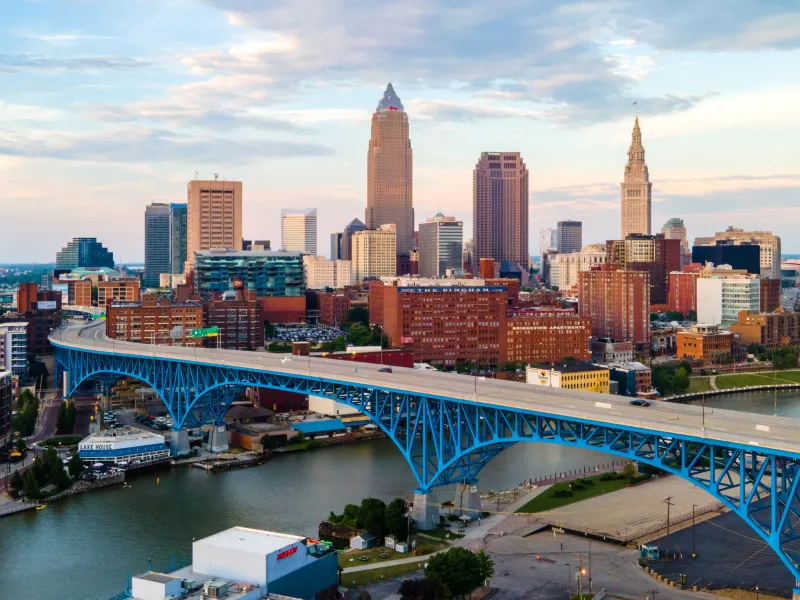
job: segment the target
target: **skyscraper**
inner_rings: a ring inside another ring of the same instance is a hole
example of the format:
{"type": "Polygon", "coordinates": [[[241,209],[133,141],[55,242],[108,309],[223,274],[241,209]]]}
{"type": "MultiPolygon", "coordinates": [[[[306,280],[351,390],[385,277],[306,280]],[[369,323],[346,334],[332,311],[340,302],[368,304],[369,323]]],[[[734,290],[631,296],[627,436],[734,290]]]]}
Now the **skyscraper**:
{"type": "Polygon", "coordinates": [[[309,255],[317,255],[317,209],[282,209],[281,213],[282,219],[281,228],[281,246],[283,250],[299,252],[309,255]]]}
{"type": "Polygon", "coordinates": [[[342,260],[342,252],[343,232],[336,232],[331,234],[331,239],[330,260],[342,260]]]}
{"type": "Polygon", "coordinates": [[[195,251],[216,248],[229,248],[241,251],[242,243],[242,183],[234,181],[209,181],[191,180],[187,186],[188,205],[187,210],[187,254],[185,268],[187,272],[193,268],[195,251]]]}
{"type": "Polygon", "coordinates": [[[558,222],[557,227],[557,251],[561,254],[567,254],[580,252],[582,248],[582,222],[570,220],[566,220],[558,222]]]}
{"type": "Polygon", "coordinates": [[[624,179],[621,185],[621,236],[623,240],[630,234],[640,234],[651,235],[651,192],[652,184],[649,179],[649,173],[645,158],[645,151],[642,144],[641,133],[637,116],[632,134],[632,140],[628,153],[628,159],[624,173],[624,179]]]}
{"type": "Polygon", "coordinates": [[[344,228],[341,249],[341,260],[352,260],[352,237],[357,231],[362,231],[366,228],[363,222],[356,218],[355,218],[344,228]]]}
{"type": "Polygon", "coordinates": [[[481,258],[491,258],[498,262],[506,261],[518,264],[523,269],[527,269],[530,261],[528,249],[528,172],[519,152],[483,152],[474,170],[473,183],[474,252],[473,261],[477,268],[481,258]]]}
{"type": "Polygon", "coordinates": [[[177,203],[172,203],[170,206],[169,225],[170,233],[170,274],[181,274],[185,272],[185,265],[187,258],[187,204],[177,203]]]}
{"type": "Polygon", "coordinates": [[[157,288],[160,284],[160,274],[165,273],[170,273],[171,269],[170,250],[171,246],[170,231],[170,205],[162,203],[153,203],[145,208],[145,259],[143,283],[146,288],[157,288]]]}
{"type": "Polygon", "coordinates": [[[57,253],[56,262],[56,267],[60,269],[91,268],[107,267],[114,268],[114,262],[113,253],[109,251],[95,238],[73,238],[61,251],[57,253]]]}
{"type": "Polygon", "coordinates": [[[369,277],[388,277],[396,275],[396,262],[397,258],[396,243],[396,229],[394,224],[385,224],[374,230],[369,229],[357,232],[352,237],[352,257],[351,261],[352,273],[352,281],[357,284],[369,277]]]}
{"type": "Polygon", "coordinates": [[[688,242],[686,227],[683,220],[679,218],[669,218],[660,231],[664,235],[665,239],[677,239],[681,241],[681,250],[683,254],[691,254],[691,249],[688,242]]]}
{"type": "Polygon", "coordinates": [[[544,228],[540,230],[540,242],[539,253],[540,259],[543,254],[550,251],[555,251],[557,248],[557,229],[549,228],[544,228]]]}
{"type": "Polygon", "coordinates": [[[462,257],[463,249],[463,221],[458,221],[453,217],[446,217],[440,213],[419,225],[419,275],[423,277],[444,277],[447,269],[463,269],[462,257]]]}
{"type": "Polygon", "coordinates": [[[754,244],[760,246],[760,268],[761,274],[769,278],[781,278],[780,268],[781,260],[781,238],[768,231],[748,231],[730,226],[723,232],[716,232],[713,238],[696,238],[694,246],[705,245],[717,245],[721,242],[736,245],[754,244]]]}
{"type": "Polygon", "coordinates": [[[408,117],[390,82],[372,117],[371,134],[368,151],[368,159],[366,225],[366,229],[376,229],[385,224],[395,224],[397,233],[397,254],[407,253],[414,248],[413,238],[414,232],[414,213],[412,199],[412,150],[410,145],[408,117]]]}

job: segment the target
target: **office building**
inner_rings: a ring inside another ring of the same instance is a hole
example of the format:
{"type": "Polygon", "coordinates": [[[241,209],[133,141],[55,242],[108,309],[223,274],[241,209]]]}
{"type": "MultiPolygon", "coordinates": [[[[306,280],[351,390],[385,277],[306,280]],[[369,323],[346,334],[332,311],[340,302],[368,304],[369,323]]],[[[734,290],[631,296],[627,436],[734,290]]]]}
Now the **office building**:
{"type": "Polygon", "coordinates": [[[342,234],[341,257],[342,260],[352,260],[352,236],[359,231],[363,231],[366,227],[363,222],[356,218],[351,221],[344,229],[342,234]]]}
{"type": "Polygon", "coordinates": [[[729,265],[734,269],[741,270],[757,275],[761,273],[761,248],[757,245],[748,243],[734,244],[728,240],[715,241],[713,245],[701,246],[692,246],[692,262],[702,264],[711,263],[715,265],[729,265]]]}
{"type": "MultiPolygon", "coordinates": [[[[760,253],[760,274],[770,278],[780,278],[781,246],[781,238],[769,232],[761,231],[748,231],[730,226],[723,232],[716,232],[713,238],[713,242],[726,242],[736,245],[755,245],[759,247],[760,253]]],[[[697,238],[694,246],[707,245],[714,245],[710,239],[697,238]]],[[[747,269],[750,273],[759,274],[759,271],[747,269]]],[[[727,264],[732,264],[728,261],[723,261],[727,264]]]]}
{"type": "MultiPolygon", "coordinates": [[[[577,360],[585,361],[590,359],[589,343],[591,336],[591,318],[577,315],[572,309],[546,308],[536,308],[514,311],[510,311],[502,321],[501,342],[501,363],[508,362],[527,363],[557,362],[566,357],[571,357],[577,360]]],[[[486,282],[491,286],[495,282],[486,282]]]]}
{"type": "Polygon", "coordinates": [[[619,362],[601,365],[609,369],[610,380],[617,383],[618,394],[625,397],[633,397],[650,396],[652,388],[652,370],[640,362],[630,361],[619,362]]]}
{"type": "Polygon", "coordinates": [[[109,251],[95,238],[74,238],[56,255],[56,268],[61,269],[90,268],[107,267],[113,269],[114,265],[113,253],[109,251]]]}
{"type": "Polygon", "coordinates": [[[487,279],[494,278],[496,271],[495,264],[495,260],[490,258],[481,258],[479,261],[478,275],[480,278],[487,279]]]}
{"type": "Polygon", "coordinates": [[[97,292],[97,306],[100,308],[106,308],[114,302],[138,302],[140,299],[140,281],[137,279],[113,279],[115,280],[103,281],[98,282],[96,286],[97,292]]]}
{"type": "Polygon", "coordinates": [[[242,251],[271,251],[271,244],[270,240],[242,240],[242,251]]]}
{"type": "Polygon", "coordinates": [[[540,232],[539,256],[541,261],[542,255],[547,252],[556,251],[558,243],[558,230],[555,228],[543,228],[540,232]]]}
{"type": "Polygon", "coordinates": [[[557,223],[557,244],[556,249],[561,254],[577,253],[581,251],[582,245],[582,222],[578,221],[566,220],[557,223]]]}
{"type": "Polygon", "coordinates": [[[681,252],[683,255],[687,255],[691,254],[691,248],[688,241],[687,232],[683,219],[678,218],[669,218],[661,230],[664,238],[669,240],[676,239],[680,241],[681,252]]]}
{"type": "Polygon", "coordinates": [[[677,331],[677,358],[702,361],[706,363],[720,363],[732,356],[734,333],[727,331],[721,331],[718,325],[700,323],[693,326],[689,331],[677,331]]]}
{"type": "Polygon", "coordinates": [[[68,304],[76,306],[92,306],[92,281],[87,279],[72,279],[67,280],[68,294],[68,304]]]}
{"type": "Polygon", "coordinates": [[[616,265],[602,265],[595,270],[580,273],[578,286],[579,314],[592,318],[592,336],[598,338],[610,338],[616,340],[633,342],[638,350],[647,351],[650,341],[649,311],[650,303],[650,291],[649,272],[625,270],[616,265]]]}
{"type": "Polygon", "coordinates": [[[330,260],[343,260],[342,253],[343,233],[341,232],[331,233],[330,260]]]}
{"type": "Polygon", "coordinates": [[[372,117],[371,136],[368,149],[367,170],[367,188],[366,229],[377,229],[383,225],[394,224],[397,232],[397,254],[405,254],[414,248],[414,213],[412,197],[412,151],[409,136],[409,124],[408,117],[390,82],[372,117]]]}
{"type": "Polygon", "coordinates": [[[207,347],[217,347],[234,350],[253,350],[264,349],[264,322],[262,316],[262,309],[254,290],[239,289],[221,294],[215,294],[213,298],[202,302],[204,328],[218,327],[219,336],[212,338],[208,338],[204,341],[207,347]]]}
{"type": "Polygon", "coordinates": [[[767,313],[763,312],[740,311],[737,317],[737,322],[730,325],[730,329],[732,333],[739,335],[742,344],[746,346],[754,343],[763,346],[769,350],[775,349],[787,346],[795,346],[800,345],[800,312],[786,312],[780,311],[767,313]]]}
{"type": "Polygon", "coordinates": [[[621,186],[621,236],[624,240],[629,234],[651,235],[651,218],[652,184],[649,179],[649,172],[645,157],[645,152],[642,142],[641,132],[637,116],[632,134],[632,140],[628,153],[628,157],[621,186]]]}
{"type": "Polygon", "coordinates": [[[281,209],[281,250],[293,252],[298,252],[309,255],[317,255],[317,209],[281,209]]]}
{"type": "Polygon", "coordinates": [[[29,322],[18,321],[16,322],[0,322],[0,372],[10,372],[24,380],[27,374],[28,330],[29,322]]]}
{"type": "Polygon", "coordinates": [[[464,243],[462,255],[462,260],[463,268],[470,273],[474,273],[473,268],[473,259],[474,255],[473,248],[474,244],[472,238],[464,243]]]}
{"type": "Polygon", "coordinates": [[[169,274],[181,274],[185,273],[185,264],[187,260],[187,204],[181,203],[171,203],[169,211],[170,262],[169,274]]]}
{"type": "Polygon", "coordinates": [[[370,282],[370,321],[381,324],[393,347],[412,346],[415,362],[454,366],[460,362],[473,362],[481,367],[498,366],[501,355],[501,327],[506,313],[506,288],[499,286],[487,286],[482,279],[439,279],[392,278],[381,281],[370,282]]]}
{"type": "Polygon", "coordinates": [[[630,234],[625,240],[607,240],[606,245],[606,263],[618,265],[628,270],[647,271],[650,275],[651,290],[650,297],[651,304],[661,309],[667,309],[669,285],[669,273],[680,270],[682,265],[682,256],[679,240],[667,240],[663,234],[650,235],[630,234]]]}
{"type": "Polygon", "coordinates": [[[355,232],[352,237],[352,256],[351,260],[352,270],[352,283],[359,283],[365,279],[375,277],[391,277],[396,276],[397,247],[396,242],[396,229],[394,224],[381,225],[379,229],[368,229],[355,232]]]}
{"type": "Polygon", "coordinates": [[[351,262],[340,260],[328,260],[321,256],[305,255],[302,257],[304,269],[306,289],[324,290],[328,288],[333,289],[340,289],[351,284],[351,262]]]}
{"type": "Polygon", "coordinates": [[[759,279],[743,275],[728,277],[715,275],[711,277],[700,277],[697,281],[697,319],[698,323],[710,325],[729,325],[736,322],[740,311],[760,312],[760,284],[759,279]]]}
{"type": "Polygon", "coordinates": [[[171,273],[171,247],[170,226],[170,205],[162,203],[153,203],[145,208],[145,262],[143,280],[143,285],[147,288],[155,288],[159,286],[161,273],[171,273]]]}
{"type": "Polygon", "coordinates": [[[579,273],[587,271],[606,263],[606,248],[601,244],[592,244],[575,253],[567,254],[553,254],[549,261],[549,285],[567,293],[573,293],[577,286],[579,273]]]}
{"type": "Polygon", "coordinates": [[[546,363],[535,366],[526,367],[526,382],[535,385],[565,389],[608,394],[610,390],[610,382],[609,369],[586,362],[570,362],[558,364],[546,363]]]}
{"type": "Polygon", "coordinates": [[[303,296],[305,292],[304,272],[301,253],[284,251],[256,251],[204,250],[195,253],[196,261],[194,268],[194,292],[204,298],[209,298],[216,294],[239,288],[241,282],[242,289],[255,290],[258,297],[269,296],[303,296]]]}
{"type": "Polygon", "coordinates": [[[444,277],[448,269],[463,269],[463,222],[458,220],[454,217],[446,217],[441,212],[419,225],[419,276],[424,277],[444,277]]]}
{"type": "Polygon", "coordinates": [[[12,413],[15,400],[13,375],[11,371],[4,370],[0,365],[0,450],[5,448],[12,442],[12,413]]]}
{"type": "Polygon", "coordinates": [[[331,293],[321,293],[317,295],[319,306],[319,323],[322,325],[337,327],[347,319],[351,306],[350,295],[339,292],[333,292],[331,293]]]}
{"type": "Polygon", "coordinates": [[[187,254],[185,266],[186,273],[194,268],[195,252],[213,249],[225,249],[242,250],[242,183],[234,181],[209,181],[191,180],[187,186],[187,254]]]}
{"type": "Polygon", "coordinates": [[[478,265],[481,258],[491,258],[498,262],[508,261],[519,265],[521,269],[527,270],[530,262],[528,247],[528,206],[529,200],[528,171],[519,152],[483,152],[473,172],[473,219],[474,241],[474,264],[478,265]]]}
{"type": "Polygon", "coordinates": [[[633,361],[634,355],[634,343],[627,341],[616,341],[606,338],[597,338],[591,340],[590,345],[592,362],[599,364],[621,363],[633,361]]]}
{"type": "Polygon", "coordinates": [[[201,346],[204,338],[191,338],[191,330],[203,327],[203,308],[199,302],[173,303],[169,298],[161,298],[155,295],[145,295],[140,302],[113,304],[106,309],[106,334],[109,338],[146,344],[201,346]]]}

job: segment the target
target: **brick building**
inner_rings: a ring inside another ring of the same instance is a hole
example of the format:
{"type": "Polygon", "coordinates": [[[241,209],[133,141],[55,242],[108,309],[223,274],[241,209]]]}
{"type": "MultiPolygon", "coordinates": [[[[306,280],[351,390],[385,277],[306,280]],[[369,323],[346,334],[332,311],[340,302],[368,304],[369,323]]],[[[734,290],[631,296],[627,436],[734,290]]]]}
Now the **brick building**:
{"type": "Polygon", "coordinates": [[[781,279],[762,278],[760,281],[760,312],[765,313],[775,312],[781,305],[781,279]]]}
{"type": "Polygon", "coordinates": [[[351,307],[350,297],[346,294],[342,293],[320,293],[316,295],[319,309],[319,323],[322,325],[332,326],[336,327],[347,319],[347,315],[351,307]]]}
{"type": "Polygon", "coordinates": [[[172,303],[169,298],[161,298],[155,295],[145,295],[140,302],[113,304],[107,308],[106,327],[106,335],[111,338],[127,341],[149,344],[201,346],[204,338],[192,338],[190,334],[192,329],[201,328],[203,324],[203,308],[199,302],[172,303]]]}
{"type": "Polygon", "coordinates": [[[527,363],[556,362],[568,356],[580,361],[587,361],[591,357],[589,343],[591,335],[591,318],[577,315],[574,311],[568,309],[546,308],[522,310],[508,313],[503,322],[501,334],[501,362],[523,362],[527,363]]]}
{"type": "Polygon", "coordinates": [[[495,278],[495,260],[492,258],[480,258],[479,263],[479,277],[485,279],[495,278]]]}
{"type": "Polygon", "coordinates": [[[55,351],[49,341],[49,334],[61,324],[62,294],[57,291],[38,290],[38,283],[22,283],[17,293],[17,313],[9,312],[0,317],[0,322],[27,322],[27,351],[36,354],[48,354],[55,351]]]}
{"type": "Polygon", "coordinates": [[[697,324],[688,331],[680,331],[677,335],[677,359],[701,360],[708,363],[721,362],[732,355],[732,344],[734,336],[732,332],[723,331],[716,325],[697,324]]]}
{"type": "Polygon", "coordinates": [[[607,240],[606,245],[606,263],[621,266],[628,270],[645,271],[649,273],[650,289],[650,300],[651,304],[660,308],[666,308],[668,303],[668,296],[670,280],[669,273],[680,270],[682,265],[682,256],[680,239],[666,239],[663,234],[650,235],[630,234],[623,240],[607,240]]]}
{"type": "Polygon", "coordinates": [[[264,321],[261,314],[261,305],[258,301],[255,290],[237,290],[235,294],[217,295],[214,299],[202,302],[203,314],[203,327],[219,327],[219,337],[206,339],[206,345],[214,347],[219,346],[226,349],[245,350],[256,350],[264,347],[264,321]]]}
{"type": "Polygon", "coordinates": [[[649,350],[650,336],[650,289],[649,274],[644,271],[632,271],[623,269],[617,265],[603,265],[598,268],[579,274],[578,294],[580,315],[590,317],[592,322],[592,336],[598,338],[610,338],[616,340],[633,342],[638,349],[645,351],[649,350]]]}
{"type": "Polygon", "coordinates": [[[673,271],[669,273],[668,309],[671,311],[681,312],[685,317],[690,311],[697,311],[697,280],[700,274],[699,272],[702,267],[699,263],[693,263],[686,266],[680,271],[673,271]]]}
{"type": "Polygon", "coordinates": [[[504,278],[490,278],[485,280],[486,285],[493,286],[501,286],[506,288],[507,292],[507,304],[512,307],[518,307],[519,305],[520,281],[516,279],[504,278]]]}
{"type": "Polygon", "coordinates": [[[83,279],[79,280],[67,280],[69,305],[78,306],[92,306],[92,290],[93,284],[91,280],[83,279]]]}
{"type": "Polygon", "coordinates": [[[738,321],[730,325],[731,332],[739,335],[743,345],[748,345],[754,343],[759,344],[769,349],[774,349],[789,345],[800,345],[800,313],[779,311],[768,313],[758,313],[747,311],[740,311],[738,315],[738,321]]]}
{"type": "Polygon", "coordinates": [[[137,279],[115,279],[107,281],[100,281],[96,284],[97,290],[97,307],[104,308],[115,302],[140,302],[140,281],[137,279]]]}
{"type": "Polygon", "coordinates": [[[289,296],[275,296],[273,297],[262,297],[258,299],[261,305],[261,312],[263,320],[272,323],[297,323],[306,321],[306,296],[297,297],[289,296]]]}

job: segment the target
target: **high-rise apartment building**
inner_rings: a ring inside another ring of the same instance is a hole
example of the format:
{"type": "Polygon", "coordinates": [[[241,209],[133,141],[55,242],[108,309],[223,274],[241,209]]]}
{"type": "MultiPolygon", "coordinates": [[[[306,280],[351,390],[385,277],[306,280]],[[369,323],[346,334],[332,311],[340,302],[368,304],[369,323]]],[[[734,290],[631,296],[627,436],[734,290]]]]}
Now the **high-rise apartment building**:
{"type": "Polygon", "coordinates": [[[649,272],[626,270],[617,265],[607,265],[592,270],[580,273],[578,287],[579,315],[592,317],[592,335],[596,338],[609,338],[615,341],[632,341],[639,349],[647,351],[650,340],[650,293],[649,272]]]}
{"type": "Polygon", "coordinates": [[[410,145],[408,116],[390,82],[372,117],[371,134],[368,150],[367,169],[367,189],[366,228],[377,229],[384,224],[394,224],[397,232],[397,254],[409,253],[414,247],[414,213],[412,197],[412,150],[410,145]]]}
{"type": "Polygon", "coordinates": [[[527,270],[530,260],[528,248],[528,171],[519,152],[483,152],[473,172],[473,197],[474,263],[477,268],[481,258],[491,258],[498,262],[511,262],[519,265],[521,269],[527,270]]]}
{"type": "Polygon", "coordinates": [[[143,283],[146,288],[155,288],[159,286],[161,273],[171,273],[170,205],[163,203],[153,203],[145,208],[145,259],[143,283]]]}
{"type": "Polygon", "coordinates": [[[730,226],[723,232],[716,232],[712,241],[707,238],[697,238],[694,246],[707,245],[712,245],[726,242],[735,246],[750,244],[760,246],[760,274],[770,278],[780,278],[781,246],[781,238],[769,232],[761,231],[748,231],[730,226]]]}
{"type": "Polygon", "coordinates": [[[242,250],[242,182],[212,180],[211,181],[191,180],[187,186],[187,254],[185,268],[187,273],[194,267],[195,251],[223,248],[242,250]]]}
{"type": "Polygon", "coordinates": [[[56,255],[56,268],[61,269],[92,268],[108,267],[113,269],[114,265],[114,260],[113,253],[109,251],[95,238],[74,238],[56,255]]]}
{"type": "Polygon", "coordinates": [[[681,251],[684,255],[691,254],[691,248],[688,241],[687,232],[683,219],[677,218],[669,218],[660,231],[664,235],[665,239],[676,239],[681,241],[681,251]]]}
{"type": "Polygon", "coordinates": [[[623,240],[606,240],[606,263],[618,265],[629,270],[647,271],[650,275],[651,292],[650,297],[651,304],[665,307],[668,303],[669,281],[669,273],[680,270],[682,263],[682,256],[679,239],[666,240],[663,234],[650,235],[630,234],[623,240]]]}
{"type": "Polygon", "coordinates": [[[177,203],[172,203],[170,206],[169,229],[170,243],[170,274],[183,274],[185,271],[185,264],[187,260],[187,204],[177,203]]]}
{"type": "Polygon", "coordinates": [[[440,277],[445,276],[448,269],[463,269],[462,257],[463,251],[463,222],[458,220],[454,217],[447,217],[440,213],[419,225],[419,275],[423,277],[440,277]]]}
{"type": "Polygon", "coordinates": [[[236,289],[255,290],[258,297],[269,296],[303,296],[305,289],[302,255],[298,252],[278,251],[252,251],[206,250],[196,252],[194,291],[204,298],[210,298],[216,293],[222,293],[236,289]]]}
{"type": "Polygon", "coordinates": [[[351,261],[329,260],[321,256],[305,255],[303,257],[306,286],[307,289],[324,290],[327,288],[336,289],[340,289],[351,284],[351,261]]]}
{"type": "Polygon", "coordinates": [[[281,214],[281,249],[286,251],[302,253],[308,255],[317,255],[317,209],[282,209],[281,214]]]}
{"type": "Polygon", "coordinates": [[[582,247],[582,222],[570,220],[557,222],[557,251],[561,254],[566,254],[580,252],[582,247]]]}
{"type": "Polygon", "coordinates": [[[571,357],[577,360],[590,360],[591,318],[577,315],[572,309],[548,308],[537,308],[509,312],[503,322],[501,337],[501,362],[539,363],[559,361],[566,357],[571,357]]]}
{"type": "Polygon", "coordinates": [[[697,302],[696,298],[697,292],[697,280],[700,275],[701,265],[693,263],[683,267],[682,271],[674,271],[669,273],[668,309],[671,311],[679,312],[685,316],[691,311],[697,312],[697,302]]]}
{"type": "Polygon", "coordinates": [[[24,379],[27,373],[28,365],[27,361],[28,343],[28,334],[29,322],[17,321],[19,322],[8,322],[0,323],[0,372],[8,371],[21,378],[24,379]]]}
{"type": "Polygon", "coordinates": [[[631,143],[628,153],[628,160],[625,168],[623,181],[621,185],[621,238],[625,238],[630,234],[638,234],[651,235],[651,216],[652,184],[649,179],[649,173],[645,158],[645,151],[642,144],[641,132],[637,116],[634,126],[631,143]]]}
{"type": "Polygon", "coordinates": [[[541,261],[542,255],[547,252],[556,251],[558,242],[558,231],[554,228],[543,228],[540,232],[539,256],[541,261]]]}
{"type": "Polygon", "coordinates": [[[587,246],[578,252],[567,254],[554,254],[549,262],[549,283],[551,287],[556,287],[562,291],[573,292],[577,286],[579,273],[587,271],[606,263],[606,247],[601,244],[593,244],[587,246]]]}
{"type": "Polygon", "coordinates": [[[203,309],[199,302],[174,303],[168,298],[161,298],[155,295],[145,295],[140,302],[123,303],[112,305],[107,309],[106,326],[106,334],[109,338],[146,344],[202,346],[204,338],[193,338],[190,330],[202,327],[203,321],[203,309]]]}
{"type": "Polygon", "coordinates": [[[369,277],[392,277],[396,275],[396,261],[397,257],[396,240],[396,230],[394,224],[386,224],[377,229],[368,229],[354,233],[352,237],[352,281],[357,284],[369,277]]]}

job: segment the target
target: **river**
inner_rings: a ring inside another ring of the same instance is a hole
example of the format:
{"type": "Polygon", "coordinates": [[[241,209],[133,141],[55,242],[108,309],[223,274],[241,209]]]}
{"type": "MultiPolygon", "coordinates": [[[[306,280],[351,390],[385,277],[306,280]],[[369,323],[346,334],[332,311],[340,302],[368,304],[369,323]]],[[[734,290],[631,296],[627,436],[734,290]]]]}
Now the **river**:
{"type": "MultiPolygon", "coordinates": [[[[326,448],[278,457],[264,466],[218,474],[185,468],[131,476],[129,488],[102,489],[51,504],[45,511],[31,511],[0,519],[0,598],[36,598],[40,600],[104,599],[125,588],[126,574],[146,571],[149,557],[156,571],[167,568],[174,553],[177,560],[190,558],[192,540],[237,525],[312,536],[317,534],[317,525],[332,510],[340,513],[345,503],[359,503],[363,497],[372,496],[386,500],[411,494],[415,482],[402,456],[389,440],[326,448]]],[[[517,444],[496,457],[480,474],[481,489],[509,489],[524,480],[553,472],[610,462],[611,457],[596,452],[546,444],[517,444]]],[[[706,405],[773,414],[773,394],[761,392],[709,398],[706,405]]],[[[778,393],[778,414],[800,417],[800,392],[778,393]]],[[[452,488],[441,488],[438,500],[450,499],[452,488]]]]}

